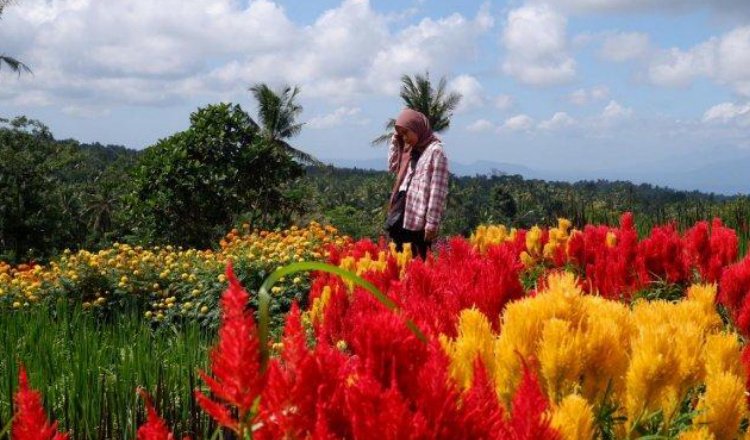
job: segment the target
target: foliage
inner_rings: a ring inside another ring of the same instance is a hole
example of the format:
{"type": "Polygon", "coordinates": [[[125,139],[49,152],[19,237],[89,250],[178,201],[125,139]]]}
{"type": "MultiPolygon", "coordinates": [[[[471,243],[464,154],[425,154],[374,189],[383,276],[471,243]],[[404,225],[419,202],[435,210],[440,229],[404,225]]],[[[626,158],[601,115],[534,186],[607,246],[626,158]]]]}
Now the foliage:
{"type": "MultiPolygon", "coordinates": [[[[3,65],[7,66],[11,71],[20,74],[24,72],[27,73],[31,73],[31,69],[25,64],[10,56],[0,53],[0,70],[2,69],[3,65]]],[[[0,0],[0,18],[2,18],[2,14],[7,6],[11,4],[14,0],[0,0]]]]}
{"type": "MultiPolygon", "coordinates": [[[[440,233],[444,236],[459,235],[468,236],[478,225],[499,222],[518,228],[529,228],[536,224],[553,226],[560,217],[568,218],[579,229],[590,223],[616,225],[622,212],[630,211],[637,214],[635,227],[640,235],[647,233],[653,226],[675,221],[677,228],[682,231],[705,219],[716,217],[738,233],[741,254],[745,252],[745,244],[750,237],[750,197],[744,196],[729,197],[697,192],[678,191],[650,185],[618,181],[584,181],[573,183],[525,179],[517,175],[503,175],[465,177],[451,176],[447,206],[440,233]]],[[[355,237],[376,237],[383,233],[382,228],[389,191],[392,186],[392,176],[383,171],[329,168],[308,168],[305,178],[299,182],[299,186],[308,188],[310,193],[306,217],[321,221],[332,222],[344,212],[358,212],[352,217],[343,219],[346,233],[355,237]]]]}
{"type": "Polygon", "coordinates": [[[73,140],[57,141],[42,123],[19,116],[0,127],[0,154],[3,158],[0,167],[0,259],[14,261],[26,261],[46,258],[67,247],[77,247],[100,242],[110,236],[115,225],[112,216],[117,206],[127,168],[134,155],[133,151],[119,147],[80,144],[73,140]]]}
{"type": "Polygon", "coordinates": [[[132,188],[126,208],[126,214],[132,227],[133,238],[140,243],[172,244],[206,248],[229,228],[241,213],[249,211],[253,225],[277,224],[294,213],[296,208],[287,204],[283,190],[285,183],[302,175],[302,169],[288,156],[258,134],[256,126],[239,105],[220,104],[203,107],[191,115],[189,128],[159,142],[145,151],[140,160],[132,179],[132,188]]]}
{"type": "MultiPolygon", "coordinates": [[[[446,77],[441,78],[435,88],[432,83],[428,71],[424,75],[415,74],[413,78],[408,75],[402,75],[400,97],[406,107],[419,111],[427,117],[434,132],[441,132],[448,129],[453,112],[461,101],[461,95],[457,92],[448,92],[446,77]]],[[[385,133],[371,142],[376,145],[388,142],[393,134],[395,127],[395,119],[389,119],[385,126],[385,133]]]]}
{"type": "Polygon", "coordinates": [[[290,145],[287,140],[300,134],[303,124],[295,122],[304,108],[296,102],[300,91],[299,87],[284,86],[280,91],[275,91],[262,82],[249,88],[257,102],[258,107],[259,127],[260,135],[267,144],[275,146],[299,161],[308,164],[321,165],[319,161],[309,154],[290,145]]]}

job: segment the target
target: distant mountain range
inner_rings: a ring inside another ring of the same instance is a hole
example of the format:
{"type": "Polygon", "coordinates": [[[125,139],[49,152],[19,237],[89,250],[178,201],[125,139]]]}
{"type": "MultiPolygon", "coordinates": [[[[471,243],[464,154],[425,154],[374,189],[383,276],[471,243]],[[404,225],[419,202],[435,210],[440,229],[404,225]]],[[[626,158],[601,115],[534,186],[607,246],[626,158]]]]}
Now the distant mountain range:
{"type": "MultiPolygon", "coordinates": [[[[728,195],[750,194],[750,155],[710,162],[699,167],[681,170],[661,171],[668,169],[667,165],[660,167],[653,164],[649,168],[656,171],[644,171],[645,167],[622,170],[548,170],[534,169],[518,164],[489,161],[478,161],[468,164],[453,161],[450,165],[452,173],[459,176],[491,175],[496,174],[520,175],[527,179],[537,179],[574,182],[582,180],[626,180],[635,183],[647,183],[664,186],[679,190],[698,191],[728,195]]],[[[386,170],[385,159],[374,158],[359,160],[343,159],[323,160],[338,167],[378,170],[386,170]]]]}

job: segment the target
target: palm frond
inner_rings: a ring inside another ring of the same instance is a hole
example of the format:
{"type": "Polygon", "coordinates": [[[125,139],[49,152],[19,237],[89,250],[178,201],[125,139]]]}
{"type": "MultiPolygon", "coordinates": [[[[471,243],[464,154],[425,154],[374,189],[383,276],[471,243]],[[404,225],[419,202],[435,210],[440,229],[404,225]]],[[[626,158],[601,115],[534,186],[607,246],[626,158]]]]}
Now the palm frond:
{"type": "Polygon", "coordinates": [[[281,140],[279,140],[275,143],[284,150],[288,154],[293,158],[305,164],[317,166],[324,166],[324,163],[308,153],[291,146],[290,144],[281,140]]]}
{"type": "MultiPolygon", "coordinates": [[[[406,75],[401,76],[401,85],[400,96],[406,107],[416,110],[424,114],[430,122],[433,131],[440,132],[449,127],[451,118],[462,97],[458,92],[447,92],[447,81],[444,76],[437,82],[437,87],[433,87],[428,71],[424,74],[406,75]]],[[[386,136],[382,135],[371,142],[375,145],[385,142],[386,136]]]]}
{"type": "Polygon", "coordinates": [[[389,143],[394,131],[395,127],[395,119],[390,118],[385,125],[385,132],[371,141],[371,146],[376,146],[389,143]]]}
{"type": "Polygon", "coordinates": [[[305,123],[298,123],[296,124],[290,125],[285,128],[279,133],[279,137],[283,139],[294,137],[300,134],[305,123]]]}
{"type": "Polygon", "coordinates": [[[301,89],[297,86],[286,86],[277,92],[273,90],[265,83],[258,83],[250,88],[257,102],[258,108],[258,117],[260,124],[260,130],[264,138],[271,142],[287,139],[298,135],[301,131],[303,124],[295,122],[303,111],[303,107],[296,102],[301,89]]]}
{"type": "Polygon", "coordinates": [[[29,67],[23,63],[19,61],[14,58],[4,55],[0,55],[0,71],[5,64],[13,72],[20,74],[24,72],[27,73],[33,73],[29,67]]]}

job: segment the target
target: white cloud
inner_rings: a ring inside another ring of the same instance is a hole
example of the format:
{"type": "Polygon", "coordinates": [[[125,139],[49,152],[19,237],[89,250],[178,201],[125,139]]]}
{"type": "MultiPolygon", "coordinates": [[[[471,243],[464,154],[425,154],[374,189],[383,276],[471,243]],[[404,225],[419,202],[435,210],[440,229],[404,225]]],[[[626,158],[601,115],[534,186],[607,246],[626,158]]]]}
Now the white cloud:
{"type": "MultiPolygon", "coordinates": [[[[709,8],[720,14],[750,14],[750,4],[745,0],[629,0],[555,0],[555,5],[565,11],[571,13],[612,13],[635,12],[655,12],[672,13],[677,12],[681,13],[709,8]]],[[[547,4],[550,0],[530,0],[535,4],[547,4]]]]}
{"type": "Polygon", "coordinates": [[[650,40],[648,34],[637,32],[620,32],[606,35],[601,48],[600,55],[605,59],[616,62],[621,62],[638,59],[642,58],[647,55],[650,49],[650,40]]]}
{"type": "Polygon", "coordinates": [[[415,24],[397,25],[391,16],[374,10],[368,0],[343,0],[337,7],[327,10],[308,25],[294,23],[278,3],[268,0],[160,0],[157,7],[152,0],[105,1],[101,0],[26,0],[5,11],[0,32],[3,49],[28,63],[35,75],[17,78],[0,74],[1,99],[9,103],[22,95],[38,95],[35,102],[77,108],[126,105],[164,106],[199,98],[230,100],[247,97],[247,87],[256,82],[301,84],[305,98],[318,98],[348,106],[357,96],[386,93],[392,95],[398,92],[400,74],[430,71],[437,74],[449,73],[458,61],[470,61],[476,52],[476,39],[494,25],[488,6],[482,6],[474,18],[455,14],[440,18],[425,18],[415,24]]]}
{"type": "Polygon", "coordinates": [[[539,128],[545,130],[554,130],[569,127],[574,125],[578,122],[566,113],[564,112],[556,112],[550,119],[543,121],[539,123],[539,128]]]}
{"type": "Polygon", "coordinates": [[[494,24],[487,5],[483,5],[474,19],[470,20],[457,13],[437,20],[426,18],[414,25],[408,27],[380,42],[381,49],[371,56],[372,61],[364,72],[368,86],[386,94],[394,94],[398,92],[400,76],[404,73],[418,73],[427,70],[440,74],[450,72],[458,61],[472,59],[477,52],[476,39],[490,29],[494,24]]]}
{"type": "Polygon", "coordinates": [[[479,119],[467,126],[467,130],[471,132],[484,132],[493,130],[496,127],[493,123],[485,119],[479,119]]]}
{"type": "Polygon", "coordinates": [[[345,124],[362,125],[369,121],[360,117],[361,109],[358,107],[349,107],[343,106],[336,109],[331,113],[314,117],[309,120],[306,125],[311,128],[316,129],[323,129],[335,127],[345,124]]]}
{"type": "Polygon", "coordinates": [[[717,40],[713,39],[686,51],[675,48],[662,52],[651,64],[648,71],[649,78],[654,84],[662,86],[684,86],[689,84],[695,77],[702,76],[711,76],[714,74],[716,53],[715,48],[717,40]]]}
{"type": "Polygon", "coordinates": [[[502,35],[502,42],[507,52],[503,67],[504,72],[525,84],[541,86],[559,84],[567,82],[574,78],[576,71],[576,62],[567,52],[567,38],[566,33],[567,21],[565,17],[545,4],[537,6],[526,6],[509,11],[507,22],[502,35]]]}
{"type": "Polygon", "coordinates": [[[589,89],[584,88],[575,90],[568,96],[568,100],[572,103],[578,105],[584,105],[593,102],[605,99],[609,97],[609,88],[605,86],[596,86],[589,89]]]}
{"type": "Polygon", "coordinates": [[[515,99],[510,95],[504,94],[500,94],[494,98],[494,104],[496,108],[502,111],[508,110],[515,105],[515,99]]]}
{"type": "Polygon", "coordinates": [[[463,74],[456,77],[448,83],[448,90],[460,93],[462,98],[456,111],[459,113],[468,111],[483,107],[486,103],[486,96],[482,85],[476,78],[470,75],[463,74]]]}
{"type": "Polygon", "coordinates": [[[519,131],[530,130],[534,125],[534,120],[529,116],[524,114],[520,114],[509,118],[505,121],[501,128],[506,130],[513,131],[519,131]]]}
{"type": "Polygon", "coordinates": [[[583,105],[587,103],[589,98],[588,93],[586,89],[577,89],[569,95],[568,100],[572,103],[578,105],[583,105]]]}
{"type": "Polygon", "coordinates": [[[735,123],[738,125],[743,127],[750,126],[750,103],[742,104],[737,104],[729,102],[725,102],[714,106],[710,108],[704,113],[703,122],[728,124],[735,123]]]}
{"type": "Polygon", "coordinates": [[[624,107],[618,103],[614,100],[611,100],[607,106],[604,109],[601,115],[602,119],[606,122],[614,122],[616,121],[630,118],[633,114],[633,108],[624,107]]]}
{"type": "MultiPolygon", "coordinates": [[[[34,92],[43,93],[50,100],[72,108],[116,102],[127,104],[165,104],[184,99],[197,91],[195,77],[206,70],[209,62],[214,63],[236,56],[275,50],[294,43],[294,26],[278,5],[266,0],[254,0],[244,7],[231,0],[162,0],[156,8],[151,0],[133,0],[125,2],[90,0],[60,1],[28,0],[6,10],[0,33],[4,48],[29,64],[35,75],[22,78],[13,88],[20,94],[34,92]],[[5,38],[16,33],[23,35],[22,39],[5,38]]],[[[0,83],[4,83],[8,77],[2,76],[0,83]]]]}
{"type": "Polygon", "coordinates": [[[734,29],[718,37],[713,37],[687,50],[673,48],[661,52],[651,63],[648,70],[648,76],[652,83],[662,86],[687,86],[695,79],[701,77],[707,77],[720,84],[727,85],[736,92],[744,96],[750,96],[750,26],[743,26],[734,29]]]}

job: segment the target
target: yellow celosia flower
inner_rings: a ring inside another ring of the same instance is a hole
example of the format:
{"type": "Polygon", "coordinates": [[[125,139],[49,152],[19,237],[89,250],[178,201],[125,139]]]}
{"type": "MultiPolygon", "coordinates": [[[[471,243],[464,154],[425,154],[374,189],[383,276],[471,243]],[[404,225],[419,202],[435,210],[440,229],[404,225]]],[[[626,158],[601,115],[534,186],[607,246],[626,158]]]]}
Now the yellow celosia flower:
{"type": "Polygon", "coordinates": [[[617,243],[617,237],[614,232],[610,231],[606,233],[606,245],[611,248],[615,247],[617,243]]]}
{"type": "Polygon", "coordinates": [[[698,413],[693,422],[695,426],[705,425],[714,435],[717,440],[728,440],[737,438],[741,420],[747,413],[744,378],[728,372],[722,372],[706,377],[706,391],[703,397],[699,402],[697,406],[698,413]]]}
{"type": "Polygon", "coordinates": [[[537,358],[545,322],[551,318],[566,319],[572,322],[578,322],[582,311],[581,292],[573,275],[568,273],[550,275],[548,282],[548,289],[534,297],[515,302],[506,306],[501,325],[502,330],[495,346],[495,376],[498,393],[507,404],[511,397],[520,378],[522,361],[533,357],[537,358]]]}
{"type": "Polygon", "coordinates": [[[697,429],[692,429],[682,432],[678,438],[678,440],[715,440],[716,438],[706,427],[702,427],[697,429]]]}
{"type": "Polygon", "coordinates": [[[592,407],[583,397],[575,394],[570,394],[564,398],[554,410],[551,421],[552,426],[559,432],[564,440],[589,440],[593,439],[595,435],[594,418],[592,407]]]}
{"type": "Polygon", "coordinates": [[[484,314],[475,309],[468,309],[461,312],[458,325],[458,337],[454,340],[450,339],[443,335],[439,336],[441,344],[451,360],[450,372],[455,381],[465,389],[470,388],[473,378],[475,363],[478,357],[488,369],[488,376],[493,378],[494,344],[495,338],[489,322],[484,314]]]}
{"type": "Polygon", "coordinates": [[[331,287],[327,285],[324,286],[320,296],[314,300],[308,313],[312,323],[322,322],[326,306],[330,299],[331,295],[331,287]]]}
{"type": "Polygon", "coordinates": [[[708,376],[713,376],[726,371],[739,377],[744,377],[745,373],[741,359],[741,345],[737,335],[733,333],[721,333],[710,335],[706,338],[705,359],[705,371],[708,376]]]}
{"type": "Polygon", "coordinates": [[[503,225],[479,225],[471,236],[469,240],[473,247],[481,253],[485,253],[489,246],[498,244],[515,239],[515,229],[509,235],[507,228],[503,225]]]}
{"type": "Polygon", "coordinates": [[[558,218],[558,229],[563,232],[563,234],[567,236],[572,225],[571,221],[565,218],[558,218]]]}
{"type": "Polygon", "coordinates": [[[526,234],[525,240],[526,248],[527,252],[532,256],[536,256],[540,255],[542,248],[541,242],[542,234],[542,230],[537,226],[533,226],[526,234]]]}
{"type": "Polygon", "coordinates": [[[578,383],[584,354],[582,345],[584,341],[582,339],[583,334],[572,326],[570,322],[561,319],[553,318],[544,323],[538,354],[541,372],[547,388],[547,394],[555,401],[565,394],[572,392],[578,383]]]}
{"type": "Polygon", "coordinates": [[[534,258],[529,255],[530,254],[525,251],[523,251],[520,256],[520,259],[524,266],[528,268],[534,266],[535,262],[534,258]]]}

